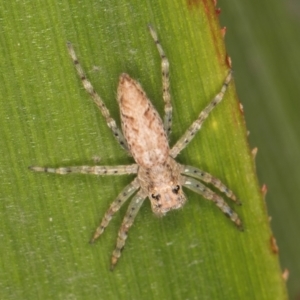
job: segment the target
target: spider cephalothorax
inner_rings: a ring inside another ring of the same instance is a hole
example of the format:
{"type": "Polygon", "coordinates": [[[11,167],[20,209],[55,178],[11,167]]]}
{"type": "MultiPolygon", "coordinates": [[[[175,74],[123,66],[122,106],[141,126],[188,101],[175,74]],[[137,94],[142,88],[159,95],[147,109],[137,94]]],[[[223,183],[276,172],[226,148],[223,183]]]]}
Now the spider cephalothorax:
{"type": "Polygon", "coordinates": [[[184,180],[183,176],[180,173],[181,167],[175,160],[168,156],[167,161],[162,164],[155,166],[151,168],[146,168],[140,167],[138,171],[138,179],[140,183],[141,187],[145,192],[150,200],[152,209],[155,214],[160,216],[166,214],[169,210],[181,208],[187,200],[183,192],[182,187],[184,180]]]}

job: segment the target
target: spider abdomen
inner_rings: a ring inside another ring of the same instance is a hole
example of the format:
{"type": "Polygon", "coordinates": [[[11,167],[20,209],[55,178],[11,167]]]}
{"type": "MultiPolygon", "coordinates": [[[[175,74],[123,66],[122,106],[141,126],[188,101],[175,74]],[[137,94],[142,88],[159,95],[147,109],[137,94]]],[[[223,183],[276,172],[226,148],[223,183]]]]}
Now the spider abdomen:
{"type": "Polygon", "coordinates": [[[143,167],[148,168],[164,163],[167,159],[169,151],[168,141],[163,127],[163,123],[159,115],[147,97],[140,85],[128,75],[124,73],[120,77],[118,89],[118,101],[120,108],[120,110],[123,134],[128,144],[129,149],[133,157],[138,164],[143,167]]]}

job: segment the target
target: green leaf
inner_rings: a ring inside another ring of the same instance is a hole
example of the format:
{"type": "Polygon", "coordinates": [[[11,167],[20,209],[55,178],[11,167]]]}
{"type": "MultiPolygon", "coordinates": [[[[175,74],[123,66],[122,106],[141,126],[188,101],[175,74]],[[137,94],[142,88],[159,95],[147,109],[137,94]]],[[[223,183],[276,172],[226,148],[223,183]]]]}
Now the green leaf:
{"type": "Polygon", "coordinates": [[[228,53],[232,56],[237,88],[240,100],[243,104],[248,127],[250,134],[249,138],[251,145],[258,148],[257,163],[257,172],[261,183],[267,184],[268,190],[266,201],[269,214],[272,218],[271,225],[279,247],[279,255],[282,269],[290,271],[287,283],[290,299],[298,299],[300,294],[300,261],[299,257],[300,249],[300,241],[299,236],[300,220],[299,216],[300,206],[299,196],[300,192],[299,180],[300,176],[300,141],[299,137],[300,121],[299,115],[300,107],[299,103],[300,88],[299,81],[300,59],[299,53],[300,45],[299,34],[300,30],[299,13],[300,1],[270,1],[266,0],[242,1],[237,0],[225,1],[221,0],[218,4],[222,7],[221,23],[227,27],[226,41],[228,53]]]}
{"type": "Polygon", "coordinates": [[[110,204],[122,189],[134,177],[97,177],[81,175],[60,176],[30,173],[26,168],[31,165],[58,166],[93,164],[92,157],[98,155],[105,166],[132,163],[116,142],[103,118],[82,87],[67,52],[66,41],[71,41],[88,76],[114,116],[119,121],[116,93],[118,77],[123,71],[138,80],[161,114],[163,110],[161,83],[160,59],[146,26],[150,22],[156,30],[170,62],[172,99],[174,107],[174,123],[171,145],[176,141],[219,90],[228,71],[226,53],[217,17],[212,2],[184,1],[157,1],[150,2],[132,1],[113,1],[77,3],[51,1],[25,5],[20,2],[0,4],[2,33],[1,38],[1,124],[1,223],[2,227],[0,289],[1,299],[264,299],[286,299],[285,286],[281,278],[277,255],[272,253],[269,221],[257,180],[253,160],[248,148],[247,131],[232,82],[223,101],[213,112],[191,144],[179,156],[177,161],[204,169],[222,180],[240,197],[244,205],[235,209],[244,222],[246,232],[240,233],[212,203],[189,191],[185,191],[189,201],[182,210],[171,212],[161,220],[153,216],[148,200],[143,206],[129,234],[125,249],[114,272],[109,272],[109,261],[126,206],[118,212],[103,235],[93,247],[87,243],[94,229],[110,204]]]}

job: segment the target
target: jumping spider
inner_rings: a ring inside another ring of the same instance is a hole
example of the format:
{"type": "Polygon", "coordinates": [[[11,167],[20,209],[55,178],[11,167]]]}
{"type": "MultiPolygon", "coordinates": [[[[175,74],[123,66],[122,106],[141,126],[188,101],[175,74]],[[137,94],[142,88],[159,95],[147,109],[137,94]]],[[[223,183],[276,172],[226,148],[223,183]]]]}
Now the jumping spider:
{"type": "Polygon", "coordinates": [[[180,164],[175,161],[176,156],[186,147],[200,129],[203,123],[211,112],[222,99],[232,78],[232,71],[230,70],[219,93],[215,97],[205,108],[183,135],[171,149],[167,141],[171,131],[172,119],[172,107],[169,89],[169,64],[156,33],[150,25],[149,30],[158,50],[161,60],[163,95],[165,116],[164,123],[146,95],[139,83],[134,80],[127,74],[121,74],[119,81],[117,98],[120,108],[122,132],[118,127],[101,98],[95,91],[79,63],[71,42],[67,44],[68,50],[84,87],[100,110],[118,142],[135,161],[135,164],[114,166],[84,166],[51,168],[34,166],[29,168],[34,171],[62,174],[79,173],[101,175],[112,175],[137,174],[136,178],[128,184],[109,207],[91,240],[92,243],[100,236],[108,225],[112,217],[129,198],[133,196],[119,231],[115,249],[112,254],[111,269],[115,267],[125,243],[128,231],[145,199],[149,198],[153,212],[159,216],[164,216],[169,210],[181,208],[187,200],[181,187],[187,187],[205,198],[214,202],[221,211],[231,219],[239,229],[242,229],[242,223],[238,216],[227,204],[222,198],[199,181],[210,183],[239,205],[240,203],[232,191],[219,180],[208,173],[194,167],[180,164]]]}

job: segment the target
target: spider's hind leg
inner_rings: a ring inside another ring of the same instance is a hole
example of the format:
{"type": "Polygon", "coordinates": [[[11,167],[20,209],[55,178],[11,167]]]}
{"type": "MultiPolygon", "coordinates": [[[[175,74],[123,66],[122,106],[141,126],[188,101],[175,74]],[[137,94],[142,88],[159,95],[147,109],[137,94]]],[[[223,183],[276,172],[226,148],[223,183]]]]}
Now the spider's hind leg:
{"type": "Polygon", "coordinates": [[[152,27],[151,25],[148,25],[149,30],[152,37],[156,45],[158,51],[161,58],[161,67],[162,77],[163,95],[163,99],[165,104],[164,109],[165,113],[164,120],[164,129],[167,136],[169,137],[171,132],[172,122],[172,106],[171,102],[169,77],[169,62],[161,45],[158,39],[157,33],[155,31],[152,27]]]}
{"type": "Polygon", "coordinates": [[[97,93],[91,83],[87,78],[82,67],[79,62],[75,51],[72,44],[68,41],[67,46],[69,54],[71,57],[76,70],[79,77],[85,90],[89,93],[94,102],[98,107],[102,114],[105,119],[108,126],[111,130],[112,131],[114,136],[118,142],[121,146],[121,147],[125,149],[129,155],[131,155],[128,149],[128,146],[122,132],[117,125],[114,119],[112,118],[108,109],[101,98],[97,93]]]}
{"type": "Polygon", "coordinates": [[[194,137],[199,130],[200,130],[203,123],[207,118],[211,112],[222,100],[230,82],[232,79],[232,70],[230,70],[221,88],[221,90],[211,101],[200,113],[198,117],[186,131],[182,136],[176,143],[170,151],[170,156],[174,158],[187,146],[194,137]]]}

